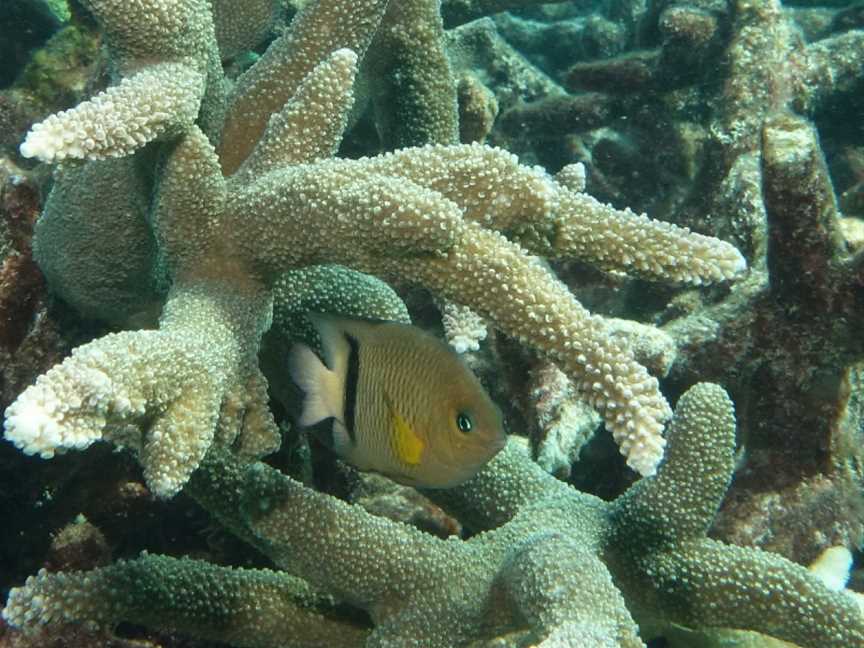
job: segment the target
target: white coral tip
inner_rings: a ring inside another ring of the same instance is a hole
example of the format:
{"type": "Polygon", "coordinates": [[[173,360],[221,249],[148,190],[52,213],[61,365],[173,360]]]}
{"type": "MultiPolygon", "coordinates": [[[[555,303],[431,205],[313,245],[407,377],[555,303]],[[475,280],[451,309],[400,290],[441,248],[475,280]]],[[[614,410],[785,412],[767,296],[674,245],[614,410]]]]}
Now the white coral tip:
{"type": "Polygon", "coordinates": [[[340,48],[331,55],[333,60],[340,60],[351,66],[356,65],[358,58],[356,52],[349,48],[340,48]]]}
{"type": "Polygon", "coordinates": [[[39,128],[40,125],[36,125],[27,135],[24,142],[20,145],[19,149],[22,156],[26,158],[37,158],[42,161],[47,162],[52,162],[57,154],[59,142],[50,129],[44,128],[39,128]]]}
{"type": "Polygon", "coordinates": [[[731,269],[733,276],[743,273],[747,268],[747,263],[743,255],[737,249],[733,248],[735,255],[733,262],[731,265],[731,269]]]}
{"type": "Polygon", "coordinates": [[[644,477],[654,476],[661,461],[664,455],[665,441],[662,437],[654,437],[645,440],[641,440],[631,445],[622,443],[621,448],[622,453],[627,457],[626,462],[629,467],[644,477]]]}
{"type": "Polygon", "coordinates": [[[38,454],[43,458],[51,458],[56,450],[62,445],[63,439],[61,427],[49,412],[50,409],[33,399],[25,392],[19,399],[8,408],[4,425],[5,432],[4,437],[28,455],[38,454]]]}

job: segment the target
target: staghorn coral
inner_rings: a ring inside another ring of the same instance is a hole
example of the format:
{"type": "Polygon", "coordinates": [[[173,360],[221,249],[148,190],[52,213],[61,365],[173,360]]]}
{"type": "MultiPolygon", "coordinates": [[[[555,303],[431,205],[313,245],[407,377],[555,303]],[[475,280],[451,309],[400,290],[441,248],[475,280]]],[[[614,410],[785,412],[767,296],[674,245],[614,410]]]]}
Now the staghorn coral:
{"type": "MultiPolygon", "coordinates": [[[[547,361],[539,361],[528,372],[528,397],[525,408],[528,421],[528,431],[535,459],[544,469],[561,478],[567,478],[571,473],[571,467],[578,458],[582,448],[592,437],[600,421],[598,416],[576,393],[571,381],[554,364],[547,361]]],[[[660,329],[629,320],[607,318],[610,334],[624,339],[639,362],[649,368],[654,375],[666,377],[675,359],[676,347],[673,339],[660,329]]]]}
{"type": "MultiPolygon", "coordinates": [[[[49,161],[62,152],[98,158],[73,171],[91,179],[73,184],[84,201],[64,194],[62,177],[55,199],[63,209],[47,209],[44,220],[45,266],[63,262],[75,286],[57,286],[72,304],[84,303],[104,288],[104,276],[61,241],[90,241],[108,257],[135,261],[111,274],[121,283],[135,277],[150,295],[169,285],[158,331],[114,334],[78,349],[70,359],[40,379],[7,410],[6,437],[28,452],[44,455],[106,439],[139,451],[151,489],[165,497],[178,491],[213,441],[238,444],[248,456],[269,451],[278,444],[274,422],[265,402],[265,382],[255,359],[262,333],[270,326],[272,289],[282,271],[335,260],[361,271],[421,283],[440,296],[465,305],[559,364],[586,400],[599,410],[633,468],[650,475],[663,452],[662,425],[670,413],[655,381],[549,271],[502,231],[543,251],[570,255],[604,244],[603,234],[586,225],[617,213],[562,186],[537,169],[523,167],[508,153],[479,145],[425,146],[358,160],[332,159],[351,105],[358,55],[345,44],[362,49],[371,38],[386,3],[370,0],[351,9],[335,1],[310,3],[223,99],[227,108],[217,147],[195,124],[164,147],[165,158],[155,171],[155,199],[147,217],[124,203],[144,194],[153,178],[138,169],[152,158],[148,148],[130,160],[103,160],[180,129],[193,99],[199,98],[203,126],[211,126],[223,84],[207,64],[218,56],[210,17],[187,14],[208,12],[206,6],[190,2],[161,3],[145,33],[164,34],[147,42],[123,20],[145,20],[112,2],[94,2],[94,8],[122,65],[128,53],[151,56],[145,66],[92,100],[113,124],[138,107],[134,87],[149,96],[161,69],[178,51],[205,86],[179,100],[180,115],[118,141],[105,137],[95,149],[89,145],[93,114],[89,108],[73,108],[48,130],[70,123],[57,151],[39,124],[32,131],[49,161]],[[129,187],[119,204],[102,204],[105,222],[114,218],[113,254],[100,241],[99,222],[87,218],[81,205],[98,199],[107,177],[114,187],[129,187]],[[264,123],[268,108],[277,113],[264,123]]],[[[745,266],[740,254],[730,245],[621,211],[615,239],[626,249],[628,239],[645,248],[615,260],[613,265],[676,280],[697,282],[735,277],[745,266]]],[[[111,309],[130,316],[123,303],[111,309]]]]}
{"type": "Polygon", "coordinates": [[[450,345],[459,353],[478,350],[481,342],[486,338],[488,330],[482,318],[469,309],[451,302],[447,302],[441,305],[442,321],[445,337],[450,345]]]}
{"type": "Polygon", "coordinates": [[[498,103],[494,95],[474,74],[466,73],[460,77],[457,86],[457,97],[459,112],[459,140],[464,143],[475,142],[483,142],[491,130],[499,111],[498,103]]]}
{"type": "MultiPolygon", "coordinates": [[[[574,8],[575,19],[537,23],[519,17],[496,17],[495,26],[508,41],[515,44],[556,81],[575,94],[570,100],[582,99],[584,90],[600,93],[595,103],[613,105],[603,128],[587,133],[563,133],[554,141],[535,142],[534,154],[551,170],[577,160],[590,161],[592,193],[617,204],[644,207],[678,223],[687,210],[699,211],[688,222],[701,223],[707,213],[734,215],[723,204],[705,203],[705,185],[726,174],[738,154],[753,153],[762,117],[786,106],[813,117],[836,107],[835,98],[854,91],[861,78],[862,30],[827,26],[809,43],[795,23],[796,12],[776,2],[720,2],[690,0],[660,3],[654,11],[643,12],[637,24],[628,26],[616,49],[609,51],[587,51],[560,31],[587,29],[592,20],[615,15],[615,3],[602,3],[597,7],[574,8]],[[686,178],[673,166],[664,173],[650,170],[651,164],[670,165],[694,163],[704,176],[686,178]],[[560,50],[552,55],[544,43],[555,39],[560,50]],[[694,126],[707,130],[693,142],[694,126]],[[688,142],[695,150],[681,150],[688,142]],[[717,60],[729,62],[718,67],[717,60]]],[[[548,96],[561,96],[561,87],[554,86],[539,94],[532,92],[522,98],[529,103],[548,96]]],[[[493,132],[491,142],[513,140],[493,132]]],[[[542,105],[531,111],[542,115],[542,105]]]]}
{"type": "MultiPolygon", "coordinates": [[[[101,624],[127,615],[127,610],[137,610],[144,615],[138,621],[150,626],[168,628],[183,626],[187,633],[244,646],[283,646],[286,638],[302,636],[303,645],[338,648],[358,645],[366,633],[349,622],[330,619],[332,600],[318,594],[301,580],[268,570],[235,570],[190,560],[180,560],[159,556],[143,556],[134,562],[121,561],[100,570],[93,570],[85,580],[58,574],[61,584],[73,600],[78,599],[80,616],[101,624]]],[[[45,608],[46,620],[57,614],[57,619],[74,620],[59,607],[51,611],[45,608]]]]}
{"type": "MultiPolygon", "coordinates": [[[[621,42],[626,45],[605,55],[565,47],[537,49],[555,33],[569,45],[564,36],[604,14],[609,5],[574,8],[570,20],[553,19],[554,10],[535,10],[493,19],[500,34],[549,75],[573,92],[603,92],[614,104],[617,116],[593,131],[560,133],[554,142],[518,148],[522,159],[539,158],[549,170],[581,160],[587,167],[588,192],[601,200],[623,205],[736,242],[753,269],[747,280],[725,290],[680,293],[667,305],[668,293],[658,295],[642,284],[601,278],[593,294],[579,265],[561,273],[587,305],[599,312],[649,312],[675,339],[679,354],[663,387],[670,393],[681,391],[698,379],[722,382],[738,403],[742,466],[714,533],[727,540],[777,551],[804,564],[832,543],[860,546],[864,528],[861,499],[862,335],[861,212],[854,200],[861,176],[854,159],[862,141],[860,112],[864,72],[864,35],[854,9],[785,2],[685,0],[660,3],[621,42]]],[[[488,141],[502,142],[500,119],[488,141]]],[[[525,88],[526,102],[538,98],[536,91],[525,88]]],[[[554,87],[538,96],[555,95],[554,87]]]]}
{"type": "Polygon", "coordinates": [[[571,382],[553,363],[541,363],[531,369],[528,375],[530,402],[534,411],[529,419],[534,424],[529,429],[533,453],[537,463],[549,473],[563,479],[569,477],[572,465],[585,443],[592,437],[600,422],[597,414],[576,398],[571,382]]]}
{"type": "Polygon", "coordinates": [[[211,4],[214,17],[215,34],[222,60],[227,59],[245,51],[252,50],[266,38],[279,22],[283,10],[282,3],[278,0],[258,0],[239,3],[228,0],[213,0],[211,4]]]}
{"type": "MultiPolygon", "coordinates": [[[[657,387],[605,320],[589,314],[533,254],[581,258],[605,269],[693,283],[735,276],[744,265],[732,247],[604,205],[579,192],[581,180],[566,173],[556,180],[488,146],[421,146],[363,160],[332,159],[347,119],[358,56],[347,44],[368,43],[383,4],[311,2],[264,60],[270,61],[231,91],[216,74],[206,81],[199,126],[170,123],[135,158],[88,161],[75,169],[94,173],[81,188],[101,195],[99,164],[127,164],[114,190],[157,191],[141,211],[107,201],[97,215],[117,217],[116,237],[98,255],[123,255],[153,244],[134,272],[162,310],[158,329],[114,334],[80,348],[70,360],[48,373],[9,410],[7,436],[47,453],[105,438],[137,450],[155,493],[169,496],[184,484],[229,527],[311,585],[271,572],[235,572],[184,561],[147,557],[86,576],[36,577],[30,586],[45,589],[41,600],[19,589],[6,614],[24,623],[66,600],[52,589],[58,583],[102,622],[111,620],[91,594],[123,592],[151,603],[170,596],[135,618],[136,599],[113,598],[113,614],[226,639],[225,621],[235,622],[230,639],[244,646],[314,628],[335,644],[336,638],[402,646],[422,631],[423,645],[447,645],[525,625],[537,641],[639,646],[634,617],[648,637],[671,622],[754,627],[810,645],[854,645],[861,642],[860,617],[844,594],[830,594],[799,568],[773,555],[725,546],[703,538],[731,472],[731,416],[726,400],[716,388],[701,386],[681,400],[666,464],[657,479],[643,482],[610,506],[548,478],[514,449],[471,484],[449,495],[450,504],[485,532],[468,542],[438,540],[358,514],[351,508],[300,486],[259,463],[244,463],[273,449],[278,441],[256,355],[277,294],[285,302],[296,296],[282,273],[336,260],[385,277],[417,281],[456,303],[465,304],[561,366],[584,399],[598,406],[634,465],[650,473],[662,447],[658,431],[668,409],[657,387]],[[268,94],[272,74],[297,83],[279,88],[270,120],[245,124],[242,109],[228,110],[234,131],[221,127],[218,105],[243,106],[247,95],[268,94]],[[333,606],[328,594],[370,613],[375,627],[333,606]],[[479,573],[467,594],[453,589],[453,574],[479,573]],[[359,553],[357,537],[373,537],[359,553]]],[[[103,275],[84,268],[67,294],[83,303],[103,275]]],[[[137,299],[113,301],[108,289],[105,311],[127,321],[137,299]]],[[[96,224],[71,220],[57,228],[93,227],[82,239],[107,239],[96,224]]],[[[73,256],[58,237],[43,258],[73,256]]],[[[160,2],[182,13],[205,5],[160,2]]],[[[216,56],[216,40],[207,38],[207,62],[216,56]]],[[[157,50],[147,65],[163,62],[157,50]]]]}
{"type": "Polygon", "coordinates": [[[45,203],[41,218],[36,222],[33,254],[53,291],[72,305],[82,316],[99,318],[122,326],[137,319],[144,322],[154,320],[160,311],[164,281],[150,271],[157,257],[156,241],[146,221],[151,184],[140,174],[141,162],[133,157],[90,162],[84,165],[65,165],[54,173],[54,186],[45,203]],[[112,237],[102,236],[106,228],[113,233],[112,237]],[[94,212],[101,215],[99,219],[93,219],[94,212]]]}
{"type": "Polygon", "coordinates": [[[406,306],[390,286],[376,278],[338,265],[317,265],[286,272],[280,275],[275,287],[274,326],[268,334],[279,335],[289,332],[295,337],[308,340],[317,338],[317,331],[305,316],[309,313],[338,313],[346,317],[387,320],[410,323],[410,318],[406,306]]]}
{"type": "Polygon", "coordinates": [[[452,144],[458,141],[459,126],[458,122],[456,86],[451,76],[449,60],[444,47],[444,34],[439,0],[405,0],[401,2],[390,2],[365,63],[372,91],[377,124],[385,149],[420,145],[429,143],[452,144]]]}
{"type": "Polygon", "coordinates": [[[196,121],[208,88],[213,89],[213,77],[221,77],[211,12],[204,0],[184,0],[181,4],[186,11],[178,12],[176,4],[150,2],[132,6],[117,0],[94,0],[84,3],[103,27],[116,68],[122,76],[121,81],[107,90],[69,110],[51,116],[31,129],[21,148],[22,155],[49,161],[67,159],[99,159],[128,155],[156,137],[176,135],[196,121]],[[157,63],[153,61],[153,53],[158,53],[157,63]]]}
{"type": "MultiPolygon", "coordinates": [[[[219,152],[220,164],[225,175],[233,173],[250,154],[267,126],[271,115],[281,113],[304,79],[330,52],[341,47],[351,49],[361,58],[374,34],[387,5],[386,0],[361,0],[352,4],[319,2],[308,3],[295,17],[292,26],[238,82],[228,99],[219,152]]],[[[344,126],[344,117],[330,119],[331,126],[341,131],[344,126]]],[[[324,141],[325,145],[334,149],[338,141],[338,137],[324,141]]],[[[318,118],[311,123],[318,128],[328,122],[318,118]]]]}
{"type": "Polygon", "coordinates": [[[730,65],[721,100],[710,119],[715,148],[710,162],[719,166],[703,188],[699,208],[707,204],[737,231],[736,238],[749,248],[754,270],[749,279],[716,304],[669,323],[666,328],[679,345],[679,359],[671,373],[672,381],[684,386],[696,375],[724,382],[745,413],[740,420],[747,461],[736,484],[737,491],[721,515],[719,530],[725,537],[779,551],[805,563],[833,544],[859,544],[863,527],[860,501],[860,364],[864,356],[860,334],[864,280],[861,255],[843,240],[833,181],[825,158],[836,154],[838,140],[832,141],[830,123],[840,120],[830,107],[859,89],[864,79],[859,61],[864,54],[864,31],[840,31],[806,44],[779,4],[737,1],[727,53],[730,65]]]}
{"type": "Polygon", "coordinates": [[[239,646],[391,646],[445,648],[526,628],[539,646],[552,646],[563,640],[592,642],[569,645],[636,647],[669,625],[749,628],[808,647],[845,648],[864,643],[864,615],[852,595],[831,590],[807,570],[773,554],[727,545],[704,537],[732,476],[735,425],[731,402],[720,387],[703,382],[687,392],[677,404],[666,460],[654,478],[644,479],[612,503],[602,501],[554,480],[513,443],[467,484],[454,489],[429,493],[480,533],[467,540],[441,540],[410,527],[369,515],[363,510],[307,488],[262,463],[243,463],[215,446],[188,485],[189,493],[224,525],[262,551],[285,572],[216,567],[203,562],[146,555],[91,572],[39,574],[11,593],[4,615],[13,623],[33,629],[62,620],[93,620],[105,625],[125,620],[207,636],[220,636],[239,646]],[[326,593],[369,614],[368,621],[335,608],[326,593]]]}

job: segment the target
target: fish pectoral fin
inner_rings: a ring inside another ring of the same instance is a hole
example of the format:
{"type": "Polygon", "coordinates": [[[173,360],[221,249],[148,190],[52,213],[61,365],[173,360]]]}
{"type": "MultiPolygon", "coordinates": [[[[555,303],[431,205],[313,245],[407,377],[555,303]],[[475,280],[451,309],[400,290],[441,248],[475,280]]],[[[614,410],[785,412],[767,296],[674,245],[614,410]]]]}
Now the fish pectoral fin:
{"type": "Polygon", "coordinates": [[[416,432],[408,421],[397,410],[389,396],[385,392],[384,397],[390,415],[392,435],[392,445],[397,458],[406,465],[419,465],[426,445],[423,440],[416,432]]]}

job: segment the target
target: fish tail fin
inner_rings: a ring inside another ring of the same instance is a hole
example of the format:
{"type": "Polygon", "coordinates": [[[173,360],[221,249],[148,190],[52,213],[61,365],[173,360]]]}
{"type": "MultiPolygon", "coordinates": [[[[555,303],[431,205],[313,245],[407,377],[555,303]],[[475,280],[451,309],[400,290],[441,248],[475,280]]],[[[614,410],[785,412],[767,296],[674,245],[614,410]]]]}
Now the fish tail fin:
{"type": "Polygon", "coordinates": [[[304,395],[302,411],[297,423],[302,427],[310,427],[328,418],[341,419],[343,407],[343,388],[339,374],[327,368],[321,360],[307,345],[297,343],[293,346],[289,353],[287,364],[291,378],[304,395]]]}

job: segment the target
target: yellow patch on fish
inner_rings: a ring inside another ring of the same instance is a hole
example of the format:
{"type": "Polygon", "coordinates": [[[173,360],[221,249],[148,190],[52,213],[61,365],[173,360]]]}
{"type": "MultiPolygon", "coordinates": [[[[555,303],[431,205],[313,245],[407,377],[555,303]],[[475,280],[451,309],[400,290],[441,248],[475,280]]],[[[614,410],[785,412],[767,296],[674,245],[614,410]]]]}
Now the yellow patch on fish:
{"type": "Polygon", "coordinates": [[[406,419],[402,417],[393,405],[391,399],[385,395],[385,399],[393,424],[393,445],[398,459],[409,465],[417,465],[420,463],[425,444],[406,419]]]}

